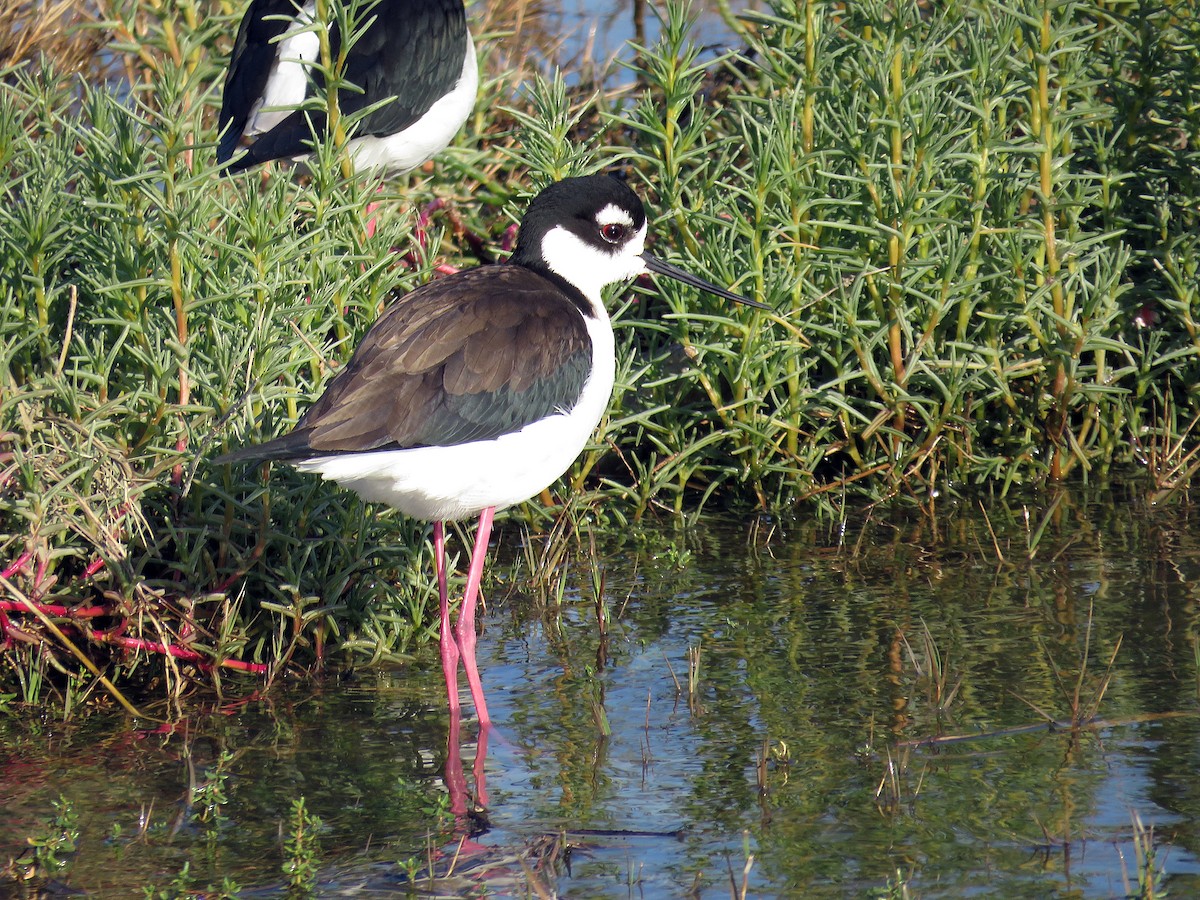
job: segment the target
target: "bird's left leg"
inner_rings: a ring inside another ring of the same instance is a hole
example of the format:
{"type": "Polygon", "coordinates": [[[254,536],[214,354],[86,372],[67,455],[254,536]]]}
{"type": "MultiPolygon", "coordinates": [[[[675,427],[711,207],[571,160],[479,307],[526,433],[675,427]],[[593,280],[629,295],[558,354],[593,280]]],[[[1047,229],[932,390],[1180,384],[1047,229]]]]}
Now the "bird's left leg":
{"type": "Polygon", "coordinates": [[[475,614],[479,589],[488,549],[489,539],[495,511],[494,507],[488,507],[481,512],[463,600],[454,634],[466,673],[472,697],[482,729],[489,728],[491,724],[476,660],[476,633],[475,614]]]}

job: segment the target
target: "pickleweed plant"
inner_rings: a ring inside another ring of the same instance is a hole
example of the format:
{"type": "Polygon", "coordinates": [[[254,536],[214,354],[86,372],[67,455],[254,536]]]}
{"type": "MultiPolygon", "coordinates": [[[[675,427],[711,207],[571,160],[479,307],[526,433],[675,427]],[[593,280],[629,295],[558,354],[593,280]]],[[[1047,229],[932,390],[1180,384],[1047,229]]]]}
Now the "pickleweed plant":
{"type": "MultiPolygon", "coordinates": [[[[631,316],[623,333],[651,363],[642,384],[647,408],[671,410],[606,438],[627,458],[653,451],[660,489],[644,502],[675,509],[714,497],[776,509],[850,489],[861,499],[925,498],[998,479],[1003,486],[1103,475],[1130,460],[1131,426],[1154,418],[1142,400],[1196,402],[1182,370],[1197,364],[1182,279],[1167,280],[1180,264],[1141,249],[1145,200],[1125,193],[1143,174],[1113,167],[1134,136],[1112,87],[1135,69],[1137,53],[1169,51],[1185,71],[1196,71],[1194,29],[1183,8],[1155,17],[1156,32],[1092,4],[1063,2],[977,3],[924,10],[910,4],[783,2],[742,17],[749,54],[724,58],[719,77],[698,64],[682,4],[668,4],[659,44],[638,54],[637,75],[646,92],[624,115],[633,121],[638,176],[666,199],[658,225],[692,266],[774,305],[777,316],[720,314],[691,297],[650,301],[649,322],[631,316]],[[1151,266],[1162,286],[1149,328],[1135,298],[1135,273],[1151,266]],[[1093,52],[1100,34],[1131,36],[1123,51],[1093,52]]],[[[1165,82],[1137,88],[1153,96],[1178,138],[1166,166],[1185,193],[1165,200],[1159,220],[1195,224],[1193,154],[1182,145],[1194,118],[1176,101],[1180,75],[1151,67],[1165,82]]],[[[1189,238],[1171,235],[1173,251],[1189,238]]]]}
{"type": "Polygon", "coordinates": [[[304,897],[313,896],[319,869],[319,835],[323,825],[321,819],[307,810],[304,797],[302,796],[292,801],[290,818],[287,823],[287,836],[284,840],[282,870],[288,886],[286,894],[290,897],[304,897]]]}

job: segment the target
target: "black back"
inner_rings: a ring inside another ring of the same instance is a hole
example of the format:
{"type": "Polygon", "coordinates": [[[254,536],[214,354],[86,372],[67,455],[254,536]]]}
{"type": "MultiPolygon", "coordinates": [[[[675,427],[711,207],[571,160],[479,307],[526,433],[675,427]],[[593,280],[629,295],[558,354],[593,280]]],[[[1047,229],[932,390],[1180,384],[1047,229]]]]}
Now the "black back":
{"type": "MultiPolygon", "coordinates": [[[[359,123],[355,134],[383,136],[400,132],[420,119],[460,78],[468,37],[463,0],[381,0],[363,13],[376,19],[352,48],[344,77],[363,91],[339,91],[339,105],[344,114],[352,114],[389,97],[398,98],[365,116],[359,123]]],[[[253,0],[241,22],[226,79],[219,122],[221,137],[217,155],[220,163],[228,163],[238,149],[252,109],[263,93],[279,46],[277,39],[288,28],[304,0],[253,0]]],[[[245,153],[226,170],[238,171],[272,159],[286,158],[308,152],[315,128],[318,135],[327,127],[325,113],[294,111],[276,127],[254,139],[245,153]]],[[[323,83],[318,71],[310,70],[309,97],[323,83]]],[[[331,53],[338,55],[341,37],[335,25],[331,27],[331,53]]]]}

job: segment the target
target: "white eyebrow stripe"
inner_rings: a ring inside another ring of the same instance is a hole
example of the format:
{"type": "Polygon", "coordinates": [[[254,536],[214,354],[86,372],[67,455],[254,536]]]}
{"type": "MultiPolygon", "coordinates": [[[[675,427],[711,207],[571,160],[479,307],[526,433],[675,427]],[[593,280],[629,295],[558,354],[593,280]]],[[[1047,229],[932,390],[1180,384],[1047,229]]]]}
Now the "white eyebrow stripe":
{"type": "Polygon", "coordinates": [[[608,204],[596,214],[596,223],[600,225],[620,224],[632,227],[634,223],[632,218],[626,210],[614,204],[608,204]]]}

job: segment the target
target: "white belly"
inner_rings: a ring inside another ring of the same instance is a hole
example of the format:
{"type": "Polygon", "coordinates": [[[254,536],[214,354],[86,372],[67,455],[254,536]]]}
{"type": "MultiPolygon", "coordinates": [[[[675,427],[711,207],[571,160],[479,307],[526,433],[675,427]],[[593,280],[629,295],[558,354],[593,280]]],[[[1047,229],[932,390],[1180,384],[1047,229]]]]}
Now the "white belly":
{"type": "Polygon", "coordinates": [[[384,171],[398,174],[416,168],[448,146],[472,111],[477,94],[478,70],[473,42],[468,34],[467,51],[461,75],[453,91],[438,100],[421,119],[399,133],[385,137],[365,136],[353,139],[348,148],[357,172],[384,171]]]}
{"type": "Polygon", "coordinates": [[[487,507],[505,508],[533,497],[564,473],[581,452],[607,408],[614,381],[613,332],[607,317],[585,319],[593,346],[592,371],[573,409],[538,421],[516,432],[493,439],[445,447],[429,447],[315,458],[294,464],[301,470],[315,472],[359,493],[366,500],[387,504],[415,518],[433,521],[471,518],[487,507]]]}
{"type": "MultiPolygon", "coordinates": [[[[466,54],[459,80],[451,92],[437,101],[421,119],[398,134],[381,137],[367,135],[352,139],[348,148],[355,168],[359,173],[377,171],[399,174],[418,167],[449,145],[473,109],[478,88],[478,68],[473,41],[468,33],[466,54]]],[[[315,32],[302,30],[311,27],[314,5],[309,1],[302,9],[282,39],[262,97],[253,107],[242,133],[247,138],[254,138],[276,127],[293,113],[303,102],[309,89],[308,70],[319,57],[319,43],[315,32]]],[[[292,158],[297,162],[307,159],[308,153],[292,158]]]]}

